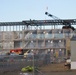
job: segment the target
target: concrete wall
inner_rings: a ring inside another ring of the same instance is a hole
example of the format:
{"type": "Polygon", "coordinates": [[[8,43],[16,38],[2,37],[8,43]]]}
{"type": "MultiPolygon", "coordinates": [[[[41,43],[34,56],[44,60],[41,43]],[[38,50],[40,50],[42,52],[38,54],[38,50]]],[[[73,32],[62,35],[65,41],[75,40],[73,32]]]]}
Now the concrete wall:
{"type": "Polygon", "coordinates": [[[71,41],[71,61],[76,61],[76,41],[71,41]]]}
{"type": "Polygon", "coordinates": [[[76,69],[76,41],[75,40],[71,40],[71,69],[76,69]]]}

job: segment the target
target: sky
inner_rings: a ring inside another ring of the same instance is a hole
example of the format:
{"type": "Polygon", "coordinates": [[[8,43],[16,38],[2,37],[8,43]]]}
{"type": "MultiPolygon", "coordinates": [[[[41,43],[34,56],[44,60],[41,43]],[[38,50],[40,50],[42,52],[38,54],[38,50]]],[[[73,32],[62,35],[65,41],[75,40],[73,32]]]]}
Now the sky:
{"type": "Polygon", "coordinates": [[[0,0],[0,22],[11,22],[16,21],[31,20],[29,19],[34,20],[41,20],[50,19],[54,19],[51,17],[49,17],[46,15],[45,14],[46,11],[53,15],[54,15],[61,19],[76,19],[76,0],[0,0]],[[48,10],[47,8],[48,6],[48,10]]]}

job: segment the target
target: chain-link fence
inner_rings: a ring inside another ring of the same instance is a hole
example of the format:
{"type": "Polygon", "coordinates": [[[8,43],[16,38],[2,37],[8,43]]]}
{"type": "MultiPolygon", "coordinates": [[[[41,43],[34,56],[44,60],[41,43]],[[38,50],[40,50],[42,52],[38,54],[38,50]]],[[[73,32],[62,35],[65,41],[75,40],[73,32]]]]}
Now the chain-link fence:
{"type": "Polygon", "coordinates": [[[9,71],[21,71],[22,68],[27,66],[31,66],[39,68],[39,69],[44,66],[49,65],[56,63],[61,63],[65,62],[65,58],[60,57],[56,58],[57,57],[51,57],[49,53],[45,54],[34,54],[30,53],[26,56],[22,55],[1,55],[0,58],[0,72],[9,71]]]}

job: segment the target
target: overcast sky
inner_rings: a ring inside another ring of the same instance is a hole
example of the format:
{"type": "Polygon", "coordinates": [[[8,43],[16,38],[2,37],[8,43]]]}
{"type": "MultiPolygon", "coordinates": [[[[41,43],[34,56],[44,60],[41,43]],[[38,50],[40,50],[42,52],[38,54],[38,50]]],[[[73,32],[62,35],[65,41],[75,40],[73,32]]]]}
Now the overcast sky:
{"type": "Polygon", "coordinates": [[[45,11],[48,11],[49,13],[54,15],[62,19],[76,19],[76,0],[0,0],[0,22],[4,22],[7,21],[5,22],[10,21],[19,21],[33,19],[31,20],[35,19],[33,20],[46,19],[51,19],[51,17],[47,17],[49,16],[45,15],[45,11]],[[48,6],[48,10],[46,9],[48,6]]]}

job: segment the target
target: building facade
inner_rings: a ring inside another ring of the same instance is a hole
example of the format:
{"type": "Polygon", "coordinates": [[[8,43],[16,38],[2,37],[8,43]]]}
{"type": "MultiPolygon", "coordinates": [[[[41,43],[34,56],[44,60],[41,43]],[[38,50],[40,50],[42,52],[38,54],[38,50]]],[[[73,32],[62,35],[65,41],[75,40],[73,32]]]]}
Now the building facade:
{"type": "Polygon", "coordinates": [[[30,50],[34,50],[35,54],[40,54],[38,53],[43,54],[47,54],[49,52],[51,56],[52,57],[61,58],[65,58],[67,54],[67,47],[69,46],[66,46],[70,44],[66,42],[68,41],[66,40],[71,39],[72,35],[71,36],[72,30],[68,29],[69,30],[63,29],[65,30],[59,29],[46,29],[44,30],[29,30],[15,31],[4,31],[0,32],[0,50],[1,50],[0,52],[8,52],[12,49],[18,49],[20,48],[26,51],[28,50],[32,51],[30,50]]]}
{"type": "Polygon", "coordinates": [[[67,50],[71,49],[70,48],[70,40],[72,36],[73,31],[70,29],[60,29],[62,28],[58,29],[59,28],[53,29],[53,25],[52,27],[51,24],[55,24],[53,23],[50,24],[48,20],[48,23],[44,24],[46,23],[45,22],[41,20],[40,22],[39,20],[39,24],[36,20],[33,25],[33,22],[31,22],[32,25],[31,26],[27,26],[27,23],[29,24],[29,21],[27,21],[26,25],[24,22],[16,22],[16,23],[14,22],[0,23],[0,54],[3,54],[8,52],[12,49],[16,49],[20,48],[24,50],[25,51],[29,51],[27,50],[31,51],[33,50],[35,54],[39,54],[44,56],[44,54],[49,54],[50,56],[50,58],[48,58],[52,61],[55,61],[56,58],[56,61],[64,61],[64,58],[68,57],[67,56],[67,50]],[[47,26],[46,28],[46,24],[48,25],[49,24],[48,28],[47,26]],[[41,24],[41,27],[40,25],[38,26],[36,25],[41,24]],[[45,28],[44,26],[45,25],[45,28]]]}

